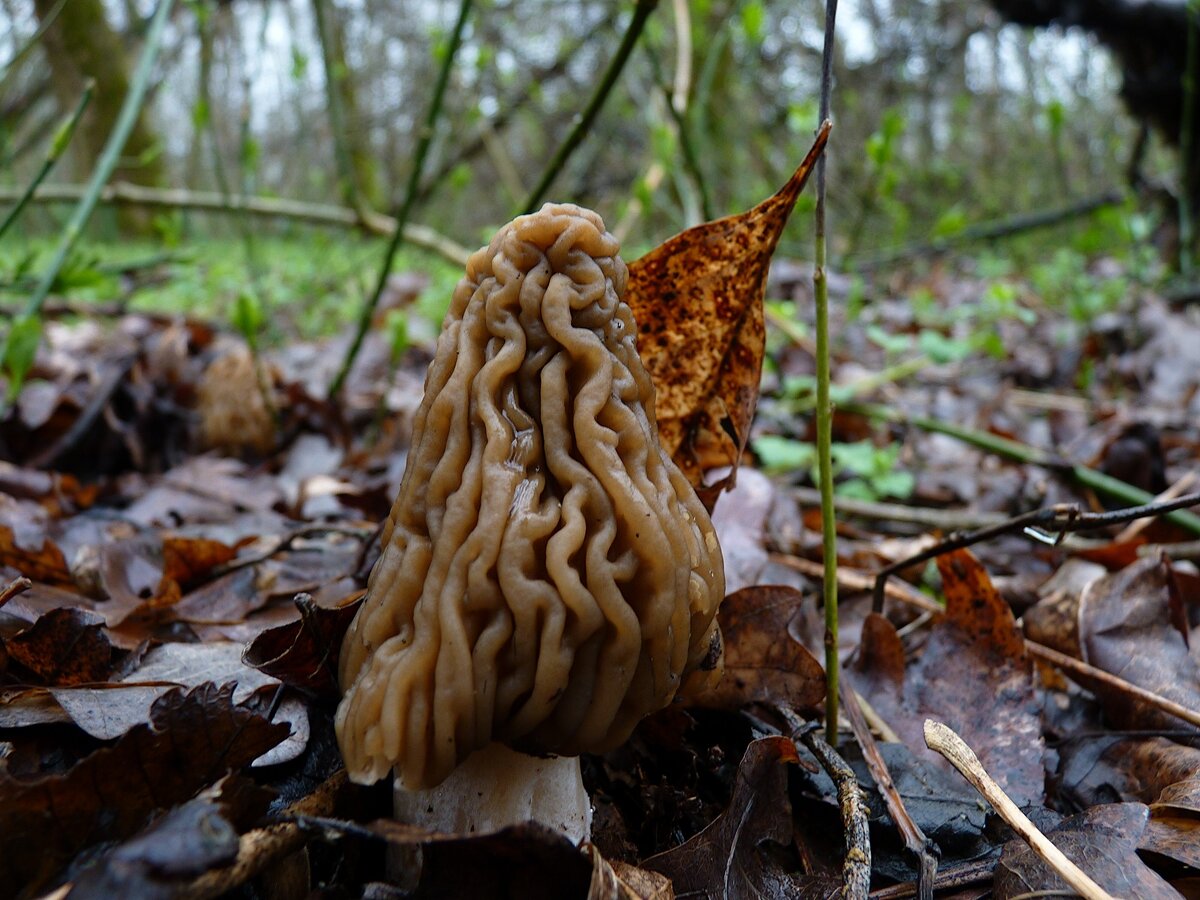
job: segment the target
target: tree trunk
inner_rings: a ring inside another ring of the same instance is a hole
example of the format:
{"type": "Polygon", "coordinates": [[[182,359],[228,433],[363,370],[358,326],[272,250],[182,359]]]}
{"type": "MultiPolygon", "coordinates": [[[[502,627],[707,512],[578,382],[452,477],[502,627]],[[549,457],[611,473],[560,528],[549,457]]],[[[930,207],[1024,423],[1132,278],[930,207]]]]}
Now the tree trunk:
{"type": "MultiPolygon", "coordinates": [[[[109,27],[102,0],[72,0],[60,6],[56,0],[33,0],[40,21],[45,22],[58,7],[58,12],[42,39],[51,67],[51,77],[61,108],[70,109],[77,103],[86,78],[96,81],[93,98],[76,139],[76,151],[86,171],[99,156],[113,129],[129,88],[130,66],[121,37],[109,27]]],[[[162,186],[166,181],[160,142],[143,107],[123,149],[122,160],[115,171],[113,178],[147,186],[162,186]]],[[[129,210],[121,213],[120,224],[124,230],[140,233],[149,230],[150,218],[145,211],[129,210]]]]}

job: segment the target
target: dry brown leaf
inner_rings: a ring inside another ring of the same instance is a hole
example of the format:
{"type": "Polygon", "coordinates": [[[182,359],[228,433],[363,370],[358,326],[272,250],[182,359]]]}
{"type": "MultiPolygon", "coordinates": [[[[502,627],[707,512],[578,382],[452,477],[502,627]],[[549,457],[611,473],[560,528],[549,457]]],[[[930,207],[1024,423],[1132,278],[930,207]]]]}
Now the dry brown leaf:
{"type": "Polygon", "coordinates": [[[747,212],[689,228],[630,264],[626,297],[639,327],[639,351],[656,386],[656,419],[662,444],[711,509],[720,491],[733,480],[733,472],[711,485],[704,485],[704,471],[722,466],[737,467],[746,444],[757,401],[765,337],[763,299],[771,256],[795,203],[824,148],[831,125],[826,122],[801,166],[779,192],[747,212]]]}
{"type": "Polygon", "coordinates": [[[74,582],[62,550],[48,538],[44,539],[41,548],[27,548],[19,545],[12,528],[6,525],[0,525],[0,565],[10,566],[33,581],[53,585],[74,587],[74,582]]]}

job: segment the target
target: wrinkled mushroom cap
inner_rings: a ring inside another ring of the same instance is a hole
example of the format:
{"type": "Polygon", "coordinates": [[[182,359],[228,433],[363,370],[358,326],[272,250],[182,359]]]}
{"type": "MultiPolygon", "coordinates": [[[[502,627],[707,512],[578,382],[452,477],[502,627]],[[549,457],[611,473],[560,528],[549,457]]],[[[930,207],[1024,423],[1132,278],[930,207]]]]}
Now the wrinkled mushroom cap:
{"type": "Polygon", "coordinates": [[[654,416],[654,387],[636,351],[636,325],[622,297],[628,275],[616,242],[596,213],[575,206],[546,204],[538,213],[517,218],[470,258],[466,275],[457,287],[429,370],[402,483],[382,536],[382,552],[369,581],[368,595],[343,642],[339,674],[345,693],[335,722],[350,776],[369,783],[394,767],[403,785],[413,790],[437,785],[470,753],[496,740],[529,753],[573,755],[607,750],[626,740],[639,719],[669,703],[691,671],[720,666],[720,643],[714,614],[724,593],[723,561],[709,517],[690,485],[660,448],[654,416]]]}

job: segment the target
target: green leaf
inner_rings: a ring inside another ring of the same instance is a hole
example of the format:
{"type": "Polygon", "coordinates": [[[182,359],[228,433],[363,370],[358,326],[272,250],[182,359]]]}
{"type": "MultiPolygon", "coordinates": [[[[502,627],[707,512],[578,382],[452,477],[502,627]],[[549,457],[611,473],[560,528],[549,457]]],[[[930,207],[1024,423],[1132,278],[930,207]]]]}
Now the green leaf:
{"type": "Polygon", "coordinates": [[[409,345],[408,336],[408,318],[405,310],[393,309],[387,313],[385,320],[385,331],[389,338],[390,358],[392,364],[396,365],[409,345]]]}
{"type": "Polygon", "coordinates": [[[237,295],[233,316],[233,324],[235,328],[245,339],[252,349],[257,347],[257,337],[263,326],[265,319],[261,303],[256,296],[244,290],[237,295]]]}
{"type": "Polygon", "coordinates": [[[760,2],[748,2],[743,5],[741,11],[741,23],[743,32],[751,42],[758,43],[763,37],[765,25],[765,5],[760,2]]]}
{"type": "Polygon", "coordinates": [[[948,337],[937,331],[931,330],[923,330],[918,337],[918,346],[921,351],[937,364],[943,364],[959,361],[970,354],[973,344],[968,340],[959,340],[948,337]]]}
{"type": "Polygon", "coordinates": [[[7,397],[9,404],[17,397],[27,374],[33,366],[42,335],[42,322],[40,316],[25,314],[14,319],[4,345],[2,359],[3,369],[9,380],[7,397]]]}
{"type": "Polygon", "coordinates": [[[752,440],[752,447],[763,469],[770,472],[780,472],[793,471],[811,466],[816,461],[816,450],[813,445],[776,435],[764,435],[752,440]]]}

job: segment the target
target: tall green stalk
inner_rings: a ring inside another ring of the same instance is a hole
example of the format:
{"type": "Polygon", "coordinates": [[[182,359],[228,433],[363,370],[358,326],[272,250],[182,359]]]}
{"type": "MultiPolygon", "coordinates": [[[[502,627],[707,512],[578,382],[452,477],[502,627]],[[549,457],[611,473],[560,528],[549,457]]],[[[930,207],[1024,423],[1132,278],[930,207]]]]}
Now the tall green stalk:
{"type": "Polygon", "coordinates": [[[419,139],[401,207],[396,217],[396,227],[392,237],[372,295],[361,310],[355,334],[340,368],[330,387],[328,395],[331,400],[337,397],[348,374],[360,350],[387,282],[395,256],[403,241],[406,227],[417,197],[423,168],[442,108],[443,100],[453,62],[460,44],[473,0],[461,0],[458,17],[443,59],[426,119],[419,133],[419,139]]]}
{"type": "MultiPolygon", "coordinates": [[[[831,450],[832,442],[832,408],[830,400],[830,367],[828,289],[826,271],[826,157],[823,153],[817,163],[814,265],[814,292],[816,312],[817,440],[819,484],[821,499],[824,576],[823,595],[825,625],[826,715],[826,742],[836,748],[838,744],[838,698],[839,694],[837,544],[831,450]]],[[[822,124],[829,119],[837,0],[826,0],[826,12],[819,116],[822,124]]]]}
{"type": "Polygon", "coordinates": [[[48,175],[67,148],[78,124],[91,99],[95,86],[93,81],[89,80],[74,110],[65,117],[56,132],[47,151],[42,165],[18,200],[9,210],[0,226],[0,238],[3,236],[33,196],[36,190],[48,175]]]}
{"type": "Polygon", "coordinates": [[[61,234],[50,263],[28,301],[22,315],[13,324],[6,337],[0,359],[10,374],[9,397],[15,397],[23,377],[13,378],[14,334],[23,354],[36,350],[36,341],[25,341],[23,337],[31,337],[40,318],[40,312],[68,257],[80,238],[99,200],[100,194],[118,164],[121,153],[136,122],[145,96],[175,0],[160,0],[146,37],[136,70],[113,129],[96,163],[85,194],[77,205],[61,234]]]}

